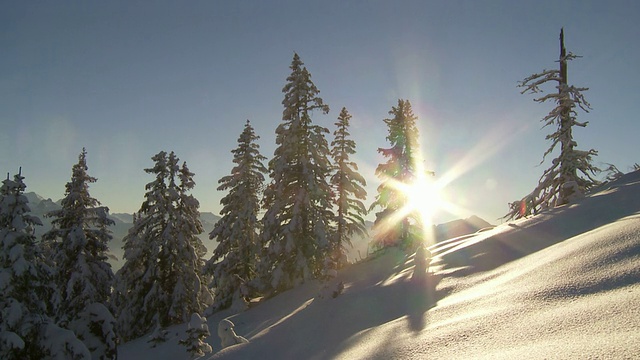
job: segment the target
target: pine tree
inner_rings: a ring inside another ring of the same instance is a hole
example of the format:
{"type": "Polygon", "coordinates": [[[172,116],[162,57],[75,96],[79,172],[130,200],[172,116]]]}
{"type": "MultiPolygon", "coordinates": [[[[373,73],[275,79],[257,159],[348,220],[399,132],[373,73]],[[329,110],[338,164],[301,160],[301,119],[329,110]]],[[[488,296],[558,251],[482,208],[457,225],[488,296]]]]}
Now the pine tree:
{"type": "Polygon", "coordinates": [[[220,179],[217,190],[222,191],[228,190],[228,194],[221,199],[222,208],[221,213],[222,217],[217,223],[209,235],[209,239],[214,239],[219,243],[207,265],[206,272],[213,276],[212,286],[215,290],[215,296],[214,311],[231,306],[235,300],[237,306],[246,306],[246,301],[250,294],[250,283],[256,276],[256,265],[259,254],[259,241],[258,237],[260,226],[258,219],[258,213],[260,209],[260,200],[267,171],[262,162],[267,159],[259,153],[259,146],[255,143],[259,138],[248,120],[238,140],[238,147],[231,151],[234,156],[233,163],[236,164],[231,171],[231,174],[220,179]]]}
{"type": "Polygon", "coordinates": [[[192,358],[196,358],[201,357],[208,353],[212,352],[212,347],[203,340],[211,335],[205,318],[196,313],[193,313],[186,332],[188,337],[178,343],[186,347],[192,358]]]}
{"type": "MultiPolygon", "coordinates": [[[[101,304],[106,308],[109,304],[114,277],[111,266],[108,262],[108,243],[112,238],[109,228],[115,222],[108,218],[108,208],[101,205],[99,201],[90,196],[89,185],[98,180],[88,175],[86,159],[87,151],[83,148],[78,161],[72,168],[71,180],[66,185],[65,197],[61,201],[61,209],[50,212],[47,216],[52,218],[52,229],[43,235],[43,241],[48,242],[52,253],[52,258],[56,265],[55,282],[57,286],[56,300],[54,304],[56,320],[63,326],[75,331],[79,338],[83,339],[87,336],[102,340],[102,346],[89,347],[95,358],[111,359],[116,357],[116,335],[111,327],[111,333],[103,333],[104,326],[92,326],[92,315],[88,308],[96,308],[101,304]],[[82,335],[73,326],[93,330],[93,334],[82,335]]],[[[113,319],[111,313],[107,310],[106,319],[113,319]]]]}
{"type": "Polygon", "coordinates": [[[388,126],[389,133],[386,139],[390,142],[391,148],[378,148],[378,152],[388,159],[386,163],[379,164],[375,172],[381,182],[377,189],[378,193],[375,200],[370,207],[370,211],[377,207],[382,207],[381,211],[376,213],[376,219],[374,225],[375,237],[374,242],[381,247],[399,245],[407,249],[413,249],[415,238],[419,232],[421,217],[408,207],[408,194],[403,188],[413,183],[417,177],[417,164],[419,160],[418,131],[416,124],[417,119],[408,100],[398,99],[398,105],[393,107],[389,114],[394,117],[383,120],[388,126]]]}
{"type": "MultiPolygon", "coordinates": [[[[162,251],[160,253],[159,264],[161,272],[161,278],[165,284],[167,293],[171,295],[167,313],[169,324],[183,323],[188,321],[192,313],[201,312],[212,303],[212,295],[208,288],[208,279],[202,273],[205,262],[204,257],[207,251],[206,247],[198,237],[204,230],[200,220],[199,203],[189,192],[193,190],[195,183],[193,179],[193,175],[184,161],[177,174],[180,181],[177,188],[178,192],[174,202],[174,213],[169,213],[169,226],[166,230],[168,237],[164,239],[162,251]]],[[[168,158],[172,160],[172,153],[168,158]]]]}
{"type": "Polygon", "coordinates": [[[347,109],[343,107],[336,123],[335,137],[331,144],[332,148],[331,153],[334,164],[335,172],[331,178],[335,193],[335,202],[337,206],[336,217],[336,232],[331,245],[332,260],[340,266],[344,265],[340,260],[346,258],[346,246],[352,246],[350,238],[353,234],[366,236],[367,232],[364,217],[367,212],[363,202],[366,198],[366,181],[358,172],[358,165],[350,160],[350,156],[355,154],[355,141],[349,138],[349,122],[352,116],[348,113],[347,109]]]}
{"type": "Polygon", "coordinates": [[[77,339],[73,333],[57,326],[47,313],[48,291],[51,270],[47,268],[43,257],[43,253],[37,243],[34,234],[34,227],[43,225],[39,218],[31,215],[27,198],[23,194],[26,186],[21,172],[10,181],[9,175],[0,188],[0,359],[36,359],[56,356],[72,359],[90,359],[90,354],[84,344],[77,339]]]}
{"type": "Polygon", "coordinates": [[[312,124],[311,113],[315,110],[321,110],[325,115],[330,109],[318,95],[319,91],[312,81],[310,74],[296,53],[290,66],[291,72],[283,89],[284,99],[283,121],[276,129],[276,148],[273,159],[269,163],[271,182],[265,191],[264,197],[266,212],[263,218],[263,228],[262,239],[267,249],[266,257],[260,266],[260,273],[267,277],[267,284],[277,291],[290,288],[308,279],[318,278],[321,274],[325,257],[328,251],[330,229],[332,218],[331,201],[332,193],[328,178],[331,169],[329,148],[325,136],[329,129],[312,124]]]}
{"type": "Polygon", "coordinates": [[[539,87],[548,83],[557,83],[558,93],[551,93],[533,100],[540,103],[550,100],[558,105],[546,116],[542,120],[545,126],[557,126],[556,131],[545,138],[552,143],[543,156],[542,163],[549,156],[560,143],[560,154],[552,161],[552,165],[543,173],[536,188],[520,202],[521,206],[513,206],[505,218],[517,218],[532,212],[536,212],[571,202],[573,199],[581,197],[585,192],[598,183],[592,176],[601,171],[592,164],[592,157],[597,155],[597,151],[591,149],[587,151],[576,150],[577,144],[573,138],[572,131],[574,126],[585,127],[589,122],[577,122],[577,107],[588,113],[591,108],[582,93],[588,89],[568,85],[567,67],[569,62],[579,57],[571,53],[567,54],[564,45],[564,33],[562,28],[560,35],[560,56],[558,61],[560,65],[558,70],[544,70],[540,73],[534,74],[526,78],[517,85],[523,89],[521,93],[539,93],[543,91],[539,87]]]}
{"type": "Polygon", "coordinates": [[[136,216],[133,226],[124,239],[125,263],[117,273],[116,300],[119,315],[118,320],[123,338],[131,339],[149,332],[157,325],[163,327],[188,321],[190,314],[203,311],[212,301],[206,280],[201,273],[204,262],[203,257],[207,250],[197,236],[203,229],[199,218],[198,201],[188,194],[194,187],[193,175],[184,163],[181,168],[175,154],[162,151],[153,157],[154,167],[144,170],[148,173],[155,174],[156,179],[146,185],[145,200],[136,216]]]}

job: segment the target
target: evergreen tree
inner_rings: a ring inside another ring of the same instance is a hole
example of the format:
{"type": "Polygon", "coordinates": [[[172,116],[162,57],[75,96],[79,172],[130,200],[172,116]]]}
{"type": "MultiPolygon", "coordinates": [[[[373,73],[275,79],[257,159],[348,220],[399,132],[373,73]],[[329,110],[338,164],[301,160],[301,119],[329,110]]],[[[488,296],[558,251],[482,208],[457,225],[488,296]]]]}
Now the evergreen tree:
{"type": "MultiPolygon", "coordinates": [[[[53,302],[57,321],[63,326],[75,331],[80,338],[85,339],[73,326],[90,329],[94,332],[91,337],[102,341],[103,346],[91,347],[94,358],[111,359],[116,357],[116,335],[111,326],[110,333],[103,333],[104,327],[91,325],[93,317],[87,307],[108,306],[110,299],[114,276],[111,266],[107,261],[108,243],[112,238],[109,226],[115,222],[108,218],[108,208],[101,206],[99,201],[92,197],[89,192],[89,185],[98,181],[87,174],[86,151],[83,147],[78,162],[72,168],[71,180],[66,185],[65,197],[61,201],[61,209],[50,212],[47,216],[52,217],[52,229],[43,235],[43,241],[48,242],[52,253],[52,258],[56,265],[55,282],[57,287],[56,300],[53,302]]],[[[107,309],[107,321],[113,317],[107,309]]]]}
{"type": "Polygon", "coordinates": [[[335,137],[331,144],[332,148],[331,153],[334,163],[335,172],[331,178],[335,193],[335,202],[337,206],[336,217],[336,232],[331,245],[332,258],[340,266],[344,265],[340,260],[346,258],[346,245],[352,246],[350,238],[354,233],[365,237],[367,233],[364,217],[367,212],[363,202],[366,198],[366,181],[358,172],[358,165],[350,160],[350,156],[355,154],[355,141],[349,138],[349,122],[352,116],[348,113],[347,109],[343,107],[336,123],[335,137]]]}
{"type": "Polygon", "coordinates": [[[47,267],[43,258],[43,254],[36,242],[34,234],[34,226],[43,224],[38,217],[31,216],[27,198],[23,194],[26,187],[23,176],[19,173],[11,181],[8,175],[0,188],[0,359],[37,359],[56,356],[72,359],[90,359],[90,354],[86,347],[77,339],[73,333],[57,326],[47,313],[48,293],[47,289],[51,271],[47,267]]]}
{"type": "MultiPolygon", "coordinates": [[[[199,203],[189,192],[193,190],[195,183],[193,179],[193,175],[184,161],[177,174],[180,182],[177,188],[178,192],[174,202],[174,213],[169,215],[168,238],[164,239],[162,249],[160,253],[159,264],[166,291],[171,296],[167,314],[169,323],[174,324],[187,322],[194,312],[201,312],[212,303],[212,296],[208,287],[209,280],[202,273],[205,262],[206,248],[198,236],[204,231],[200,218],[199,203]]],[[[171,153],[168,159],[172,159],[171,153]]]]}
{"type": "Polygon", "coordinates": [[[576,150],[577,144],[573,138],[572,131],[574,126],[585,127],[589,122],[577,122],[577,107],[587,112],[592,108],[581,93],[589,89],[576,87],[568,84],[567,68],[568,62],[579,57],[569,52],[567,55],[564,45],[564,33],[561,29],[560,38],[559,70],[544,70],[540,73],[531,75],[519,83],[518,87],[524,88],[521,93],[531,93],[535,94],[541,92],[540,86],[549,83],[557,83],[558,93],[551,93],[533,100],[540,103],[550,100],[558,105],[546,116],[542,120],[545,126],[557,126],[556,131],[545,138],[552,143],[543,156],[542,163],[549,156],[560,143],[560,154],[552,161],[552,165],[543,173],[536,188],[520,202],[521,206],[512,206],[510,211],[504,218],[517,218],[532,212],[543,210],[568,203],[581,196],[588,190],[599,182],[591,176],[601,171],[592,164],[592,157],[597,155],[597,151],[591,149],[587,151],[576,150]]]}
{"type": "Polygon", "coordinates": [[[157,325],[164,327],[174,324],[186,322],[192,313],[203,311],[212,301],[205,278],[201,275],[206,249],[197,236],[203,229],[199,218],[198,201],[188,194],[194,187],[193,175],[184,163],[180,168],[178,159],[175,154],[162,151],[153,157],[154,167],[144,170],[157,178],[146,186],[145,200],[136,216],[132,227],[124,239],[125,263],[117,273],[116,300],[119,315],[118,320],[123,338],[131,339],[149,332],[157,325]]]}
{"type": "Polygon", "coordinates": [[[221,199],[222,208],[221,213],[222,217],[217,223],[209,235],[209,239],[215,239],[219,243],[207,265],[207,273],[211,275],[213,280],[212,285],[215,290],[215,297],[214,310],[222,309],[231,306],[235,301],[237,306],[244,307],[250,294],[250,288],[249,284],[256,276],[256,265],[259,254],[259,241],[258,237],[260,226],[258,219],[258,213],[260,209],[260,200],[267,171],[262,162],[267,159],[259,153],[259,146],[255,143],[259,138],[248,120],[238,140],[238,147],[231,151],[234,156],[233,163],[236,164],[231,171],[231,174],[220,179],[217,190],[222,191],[228,190],[228,194],[221,199]]]}
{"type": "Polygon", "coordinates": [[[212,352],[212,347],[203,340],[211,335],[205,318],[196,313],[193,313],[186,332],[188,337],[178,343],[186,347],[192,358],[196,358],[201,357],[208,353],[212,352]]]}
{"type": "Polygon", "coordinates": [[[259,270],[267,279],[267,284],[277,291],[290,288],[306,280],[321,276],[324,260],[328,250],[330,229],[332,218],[331,201],[332,193],[328,178],[331,167],[329,158],[330,153],[325,136],[328,129],[312,123],[311,114],[314,110],[320,110],[326,114],[329,108],[318,95],[319,91],[311,80],[311,76],[296,53],[290,66],[291,72],[283,89],[284,99],[283,121],[276,129],[276,148],[273,159],[269,163],[271,182],[265,191],[264,197],[266,212],[263,218],[263,229],[262,238],[267,248],[265,257],[259,270]]]}
{"type": "Polygon", "coordinates": [[[377,207],[382,207],[381,211],[376,213],[376,218],[374,226],[376,244],[382,247],[396,245],[400,245],[405,248],[412,249],[414,240],[420,227],[420,216],[410,209],[408,205],[408,194],[403,188],[413,183],[417,177],[417,164],[419,160],[418,131],[416,124],[417,119],[408,100],[398,99],[398,105],[393,107],[389,114],[394,117],[383,120],[388,126],[389,133],[386,138],[392,147],[386,148],[378,148],[378,152],[388,159],[386,163],[379,164],[375,172],[381,182],[377,189],[378,193],[375,200],[370,207],[370,211],[377,207]]]}

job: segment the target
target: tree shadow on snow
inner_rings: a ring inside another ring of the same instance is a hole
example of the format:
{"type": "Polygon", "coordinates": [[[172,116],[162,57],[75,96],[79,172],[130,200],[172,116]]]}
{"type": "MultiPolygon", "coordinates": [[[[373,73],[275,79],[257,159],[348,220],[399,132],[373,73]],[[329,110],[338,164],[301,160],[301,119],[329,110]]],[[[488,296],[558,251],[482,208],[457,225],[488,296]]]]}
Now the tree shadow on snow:
{"type": "Polygon", "coordinates": [[[322,355],[329,357],[339,354],[358,343],[371,331],[382,325],[392,322],[407,323],[402,332],[420,333],[428,326],[428,310],[434,307],[438,301],[448,295],[448,290],[436,289],[442,277],[431,273],[420,279],[411,278],[412,271],[407,271],[408,264],[404,264],[404,271],[401,269],[396,272],[397,277],[387,283],[383,282],[369,287],[346,293],[333,300],[336,305],[331,308],[336,310],[336,323],[333,329],[332,342],[339,346],[322,355]]]}
{"type": "MultiPolygon", "coordinates": [[[[306,358],[311,359],[335,357],[355,344],[370,331],[382,325],[392,322],[406,323],[406,328],[401,325],[404,333],[408,332],[419,333],[427,327],[428,310],[436,305],[437,301],[447,295],[443,291],[435,289],[442,278],[432,273],[420,280],[412,279],[412,261],[389,256],[377,260],[381,269],[390,269],[389,262],[394,261],[397,265],[392,273],[372,271],[372,267],[341,274],[333,282],[343,281],[345,285],[344,293],[334,298],[316,298],[298,303],[298,307],[290,313],[276,321],[262,319],[272,324],[258,331],[253,330],[260,335],[251,338],[252,345],[237,349],[239,358],[248,358],[262,354],[253,353],[254,349],[261,349],[265,346],[272,350],[268,358],[306,358]],[[302,342],[292,342],[291,339],[309,339],[302,342]],[[327,344],[336,344],[328,349],[327,344]]],[[[242,319],[237,319],[239,323],[243,323],[242,319]]]]}

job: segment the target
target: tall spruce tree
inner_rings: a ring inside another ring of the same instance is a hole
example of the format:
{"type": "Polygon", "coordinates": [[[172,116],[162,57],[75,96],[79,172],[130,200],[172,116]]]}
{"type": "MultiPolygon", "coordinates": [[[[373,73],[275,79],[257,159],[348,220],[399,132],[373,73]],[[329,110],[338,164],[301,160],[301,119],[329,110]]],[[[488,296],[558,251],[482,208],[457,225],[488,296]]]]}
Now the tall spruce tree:
{"type": "Polygon", "coordinates": [[[34,227],[43,225],[40,219],[31,215],[27,197],[23,195],[26,188],[21,172],[11,180],[7,177],[0,188],[0,359],[34,359],[49,358],[90,359],[90,354],[86,347],[71,331],[58,327],[53,319],[49,318],[47,306],[51,276],[51,269],[46,265],[43,254],[34,235],[34,227]]]}
{"type": "Polygon", "coordinates": [[[389,132],[386,138],[392,147],[386,148],[378,148],[378,152],[388,159],[386,163],[379,164],[375,172],[381,182],[377,189],[378,193],[375,200],[370,207],[370,211],[377,207],[382,208],[381,212],[377,212],[374,227],[376,245],[382,247],[399,245],[407,249],[412,249],[420,228],[420,216],[409,208],[408,194],[402,188],[413,183],[417,176],[418,169],[416,165],[419,160],[418,131],[416,124],[417,119],[408,100],[399,99],[397,105],[388,113],[394,117],[385,119],[389,132]]]}
{"type": "Polygon", "coordinates": [[[117,274],[117,294],[118,320],[123,338],[130,339],[145,334],[158,325],[163,327],[188,321],[192,313],[200,313],[211,304],[212,298],[207,286],[207,279],[201,274],[206,250],[198,236],[203,230],[202,225],[199,219],[198,201],[188,193],[194,188],[193,175],[184,163],[180,168],[179,160],[175,154],[162,151],[153,157],[155,166],[144,171],[157,176],[154,181],[146,185],[145,200],[136,216],[133,226],[125,238],[124,255],[126,262],[117,274]]]}
{"type": "Polygon", "coordinates": [[[54,277],[57,289],[53,303],[57,320],[61,325],[74,331],[78,337],[92,344],[89,348],[95,358],[112,359],[117,357],[117,337],[115,333],[115,319],[108,309],[114,277],[111,265],[107,262],[109,249],[107,244],[112,238],[109,228],[115,222],[108,218],[108,208],[101,205],[99,201],[89,194],[89,185],[96,182],[96,178],[89,176],[87,172],[86,149],[83,149],[78,158],[78,163],[73,166],[71,180],[66,184],[65,196],[61,201],[61,208],[48,213],[47,216],[52,218],[52,229],[43,235],[43,241],[48,243],[56,269],[54,277]],[[100,307],[99,316],[90,315],[96,311],[87,311],[90,306],[94,310],[100,307]]]}
{"type": "Polygon", "coordinates": [[[332,193],[328,178],[331,169],[329,148],[325,136],[329,130],[313,123],[310,116],[314,110],[319,110],[326,114],[329,108],[318,95],[319,91],[310,78],[312,77],[296,53],[290,66],[291,72],[283,89],[284,94],[282,123],[276,129],[276,148],[273,159],[269,163],[271,182],[265,191],[264,197],[266,212],[263,218],[263,228],[262,239],[268,249],[259,270],[267,278],[266,283],[276,291],[287,289],[307,280],[315,278],[321,275],[328,249],[332,218],[331,201],[332,193]]]}
{"type": "Polygon", "coordinates": [[[351,161],[350,156],[356,153],[354,140],[350,139],[349,129],[351,116],[344,106],[335,124],[337,128],[334,133],[334,139],[331,144],[331,154],[333,159],[335,171],[331,178],[335,193],[336,213],[335,219],[336,223],[335,235],[332,240],[331,247],[332,258],[340,266],[344,265],[340,259],[344,259],[346,254],[346,246],[352,246],[350,239],[352,235],[366,236],[367,231],[364,219],[367,211],[363,202],[366,198],[366,181],[358,171],[357,163],[351,161]]]}
{"type": "Polygon", "coordinates": [[[559,143],[561,152],[552,162],[551,167],[544,171],[536,188],[519,202],[512,203],[510,212],[504,218],[517,218],[532,213],[568,203],[582,195],[599,182],[592,177],[601,170],[592,164],[592,157],[597,155],[597,151],[592,149],[585,151],[576,149],[577,144],[572,133],[574,126],[585,127],[589,122],[577,122],[577,108],[587,112],[592,108],[581,93],[589,88],[576,87],[568,84],[568,62],[579,57],[571,53],[567,53],[564,44],[564,32],[561,28],[560,37],[560,43],[559,70],[543,70],[526,78],[517,85],[523,89],[521,93],[539,93],[543,91],[539,87],[548,83],[555,83],[558,92],[548,94],[533,100],[540,103],[551,101],[556,102],[556,107],[546,116],[542,120],[544,127],[551,126],[557,126],[555,132],[546,136],[546,140],[551,140],[551,144],[548,150],[544,153],[542,163],[548,155],[552,153],[559,143]]]}
{"type": "Polygon", "coordinates": [[[222,309],[232,305],[241,307],[246,306],[246,302],[251,295],[250,283],[256,276],[256,266],[260,250],[259,234],[260,226],[258,215],[260,208],[260,202],[267,170],[263,163],[266,158],[259,153],[259,146],[256,142],[259,138],[248,120],[238,140],[238,147],[230,152],[234,155],[233,162],[235,166],[231,169],[231,174],[220,179],[217,190],[222,191],[228,190],[228,194],[219,201],[223,206],[221,213],[222,217],[217,223],[209,235],[209,239],[214,239],[219,243],[207,264],[206,271],[213,279],[212,286],[215,292],[214,310],[222,309]]]}

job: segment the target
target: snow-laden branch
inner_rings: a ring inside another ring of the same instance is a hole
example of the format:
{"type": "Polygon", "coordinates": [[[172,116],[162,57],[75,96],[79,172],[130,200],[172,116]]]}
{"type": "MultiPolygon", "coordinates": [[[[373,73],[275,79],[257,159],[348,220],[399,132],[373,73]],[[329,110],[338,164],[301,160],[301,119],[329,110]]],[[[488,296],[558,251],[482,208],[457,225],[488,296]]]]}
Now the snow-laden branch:
{"type": "Polygon", "coordinates": [[[525,89],[521,91],[521,94],[530,93],[536,93],[543,92],[539,87],[539,86],[548,82],[549,81],[554,81],[561,82],[560,73],[558,70],[544,70],[540,73],[534,74],[517,83],[519,84],[516,86],[525,89]]]}
{"type": "Polygon", "coordinates": [[[558,60],[555,61],[558,62],[565,62],[573,60],[578,58],[582,58],[582,56],[576,55],[571,52],[570,52],[563,57],[562,57],[558,60]]]}

